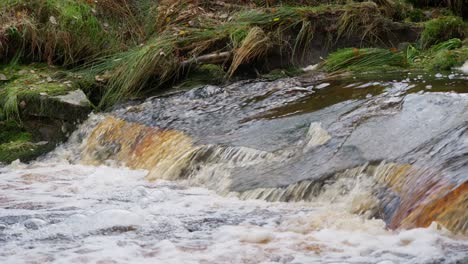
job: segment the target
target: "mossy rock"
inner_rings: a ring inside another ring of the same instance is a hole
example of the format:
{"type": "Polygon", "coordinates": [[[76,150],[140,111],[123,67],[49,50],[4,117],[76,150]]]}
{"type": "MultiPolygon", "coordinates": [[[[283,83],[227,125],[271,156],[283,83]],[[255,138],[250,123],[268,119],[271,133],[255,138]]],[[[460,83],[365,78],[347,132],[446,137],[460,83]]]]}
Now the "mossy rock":
{"type": "Polygon", "coordinates": [[[20,161],[25,162],[32,160],[52,149],[50,145],[45,142],[36,143],[24,141],[14,141],[6,143],[0,144],[0,163],[11,163],[11,162],[19,159],[20,161]]]}
{"type": "Polygon", "coordinates": [[[7,163],[17,159],[28,161],[54,148],[56,144],[64,141],[79,121],[85,120],[92,108],[84,93],[79,89],[81,80],[77,75],[60,69],[43,65],[28,65],[24,66],[12,66],[4,67],[0,72],[5,77],[0,86],[0,162],[7,163]]]}
{"type": "Polygon", "coordinates": [[[3,119],[21,121],[21,119],[26,119],[30,116],[41,117],[48,117],[66,120],[72,120],[81,119],[89,113],[90,109],[90,104],[85,95],[79,90],[80,86],[80,80],[79,76],[58,68],[54,68],[43,65],[29,65],[27,66],[13,66],[5,68],[1,70],[2,74],[6,77],[7,81],[0,85],[0,108],[2,113],[3,119]]]}
{"type": "Polygon", "coordinates": [[[21,125],[13,122],[0,122],[0,163],[9,163],[15,160],[19,159],[24,162],[28,161],[37,157],[49,150],[53,148],[53,145],[48,144],[44,142],[33,143],[33,135],[25,130],[21,125]]]}

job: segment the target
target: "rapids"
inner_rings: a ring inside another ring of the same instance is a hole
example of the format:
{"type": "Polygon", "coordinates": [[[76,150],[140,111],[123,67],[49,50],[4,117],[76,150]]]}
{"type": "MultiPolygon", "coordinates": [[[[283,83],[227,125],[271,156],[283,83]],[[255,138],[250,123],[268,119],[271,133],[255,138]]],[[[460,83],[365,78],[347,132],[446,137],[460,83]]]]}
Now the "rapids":
{"type": "Polygon", "coordinates": [[[379,80],[354,78],[322,80],[313,76],[267,82],[262,80],[240,82],[222,87],[209,86],[160,96],[122,106],[106,114],[93,115],[62,145],[53,152],[29,164],[14,162],[0,167],[0,263],[411,263],[468,263],[468,159],[468,111],[467,77],[457,73],[433,76],[409,73],[402,76],[379,76],[379,80]]]}

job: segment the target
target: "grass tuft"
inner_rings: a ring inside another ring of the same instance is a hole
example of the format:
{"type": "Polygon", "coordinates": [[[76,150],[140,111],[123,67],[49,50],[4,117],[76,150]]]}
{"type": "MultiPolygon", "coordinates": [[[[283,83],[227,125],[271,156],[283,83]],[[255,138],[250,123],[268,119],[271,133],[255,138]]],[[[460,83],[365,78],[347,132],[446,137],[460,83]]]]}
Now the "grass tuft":
{"type": "Polygon", "coordinates": [[[361,36],[361,40],[368,38],[374,41],[379,39],[379,33],[384,30],[383,23],[383,17],[379,10],[377,5],[373,2],[366,2],[360,3],[347,5],[344,11],[340,17],[338,24],[338,28],[337,39],[341,37],[361,36]]]}
{"type": "Polygon", "coordinates": [[[93,74],[104,73],[108,70],[113,70],[112,74],[107,86],[99,107],[104,108],[110,106],[124,98],[129,98],[135,95],[138,95],[154,76],[158,76],[157,83],[161,84],[169,80],[176,74],[179,66],[177,58],[174,53],[174,37],[170,36],[161,36],[151,40],[145,45],[135,48],[123,53],[120,53],[91,67],[88,71],[93,74]]]}
{"type": "Polygon", "coordinates": [[[39,61],[45,61],[49,63],[75,64],[85,59],[102,55],[104,51],[111,51],[116,45],[116,41],[113,37],[98,20],[93,6],[84,1],[66,0],[36,0],[32,1],[18,0],[3,0],[0,9],[0,35],[2,50],[0,56],[8,57],[21,51],[29,59],[39,61]]]}
{"type": "Polygon", "coordinates": [[[241,46],[235,51],[233,60],[230,68],[228,72],[229,76],[232,76],[240,65],[248,62],[254,59],[262,56],[266,54],[268,50],[272,45],[271,40],[267,34],[259,27],[253,27],[246,36],[242,42],[241,46]]]}
{"type": "Polygon", "coordinates": [[[421,51],[412,46],[408,48],[407,53],[407,57],[411,59],[407,60],[411,62],[413,67],[417,68],[421,68],[426,70],[437,71],[446,71],[450,70],[455,67],[460,66],[466,61],[468,60],[468,46],[465,45],[464,46],[462,40],[454,38],[440,43],[433,46],[426,50],[421,51]]]}
{"type": "Polygon", "coordinates": [[[447,17],[442,17],[431,20],[425,23],[425,28],[421,35],[420,42],[421,48],[425,49],[435,44],[448,40],[452,38],[464,38],[467,34],[468,27],[466,23],[460,17],[446,16],[447,17]]]}
{"type": "Polygon", "coordinates": [[[384,66],[401,67],[408,67],[405,56],[400,52],[396,52],[387,49],[371,48],[358,49],[356,48],[345,48],[347,49],[342,49],[330,54],[321,67],[324,70],[328,72],[355,71],[365,71],[374,70],[378,67],[384,66]]]}

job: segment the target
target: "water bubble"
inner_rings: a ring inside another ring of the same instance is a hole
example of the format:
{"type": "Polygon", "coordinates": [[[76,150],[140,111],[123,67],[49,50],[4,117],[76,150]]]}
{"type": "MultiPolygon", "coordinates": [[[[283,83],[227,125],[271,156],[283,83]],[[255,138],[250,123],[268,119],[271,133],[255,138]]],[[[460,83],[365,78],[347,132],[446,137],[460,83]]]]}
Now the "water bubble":
{"type": "Polygon", "coordinates": [[[47,222],[41,219],[36,218],[32,218],[27,220],[22,223],[25,228],[33,230],[37,230],[41,227],[47,224],[47,222]]]}
{"type": "Polygon", "coordinates": [[[110,209],[99,212],[91,217],[94,222],[96,227],[101,228],[107,228],[115,226],[135,226],[143,224],[145,218],[140,215],[130,211],[119,209],[110,209]]]}
{"type": "Polygon", "coordinates": [[[77,222],[81,222],[85,221],[88,217],[86,215],[82,214],[74,214],[69,216],[68,221],[77,222]]]}
{"type": "Polygon", "coordinates": [[[139,197],[144,197],[148,195],[148,192],[146,188],[142,186],[139,186],[135,187],[132,191],[132,196],[139,197]]]}

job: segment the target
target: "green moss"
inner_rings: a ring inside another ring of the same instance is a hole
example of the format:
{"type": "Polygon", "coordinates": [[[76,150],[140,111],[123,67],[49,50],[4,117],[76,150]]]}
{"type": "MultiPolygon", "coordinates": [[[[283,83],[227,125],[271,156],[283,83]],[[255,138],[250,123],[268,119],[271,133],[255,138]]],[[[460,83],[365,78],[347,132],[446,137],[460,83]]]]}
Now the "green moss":
{"type": "Polygon", "coordinates": [[[8,163],[13,161],[17,159],[21,159],[23,161],[27,161],[40,155],[45,149],[45,145],[41,145],[32,143],[32,135],[24,130],[22,127],[15,123],[11,122],[0,122],[0,163],[8,163]]]}
{"type": "Polygon", "coordinates": [[[416,68],[433,71],[448,71],[455,67],[460,66],[466,61],[468,60],[468,46],[459,39],[454,38],[437,44],[425,50],[420,50],[413,46],[409,46],[406,52],[408,60],[411,64],[411,67],[416,68]]]}
{"type": "Polygon", "coordinates": [[[467,34],[468,25],[460,17],[449,16],[445,17],[442,17],[430,20],[425,23],[424,31],[422,32],[420,40],[421,47],[425,49],[435,44],[448,40],[452,38],[464,38],[467,34]]]}
{"type": "Polygon", "coordinates": [[[32,134],[28,133],[21,127],[17,124],[13,122],[2,122],[4,121],[0,122],[0,144],[5,143],[7,143],[13,141],[28,141],[32,140],[32,134]]]}
{"type": "Polygon", "coordinates": [[[202,65],[196,69],[194,73],[197,74],[205,76],[205,80],[206,79],[212,80],[216,82],[221,82],[224,78],[226,74],[226,73],[220,65],[208,64],[204,64],[206,65],[202,65]]]}
{"type": "Polygon", "coordinates": [[[25,141],[12,141],[4,144],[0,144],[0,163],[9,163],[15,160],[19,159],[24,162],[31,160],[37,157],[45,152],[50,146],[42,145],[25,141]]]}

